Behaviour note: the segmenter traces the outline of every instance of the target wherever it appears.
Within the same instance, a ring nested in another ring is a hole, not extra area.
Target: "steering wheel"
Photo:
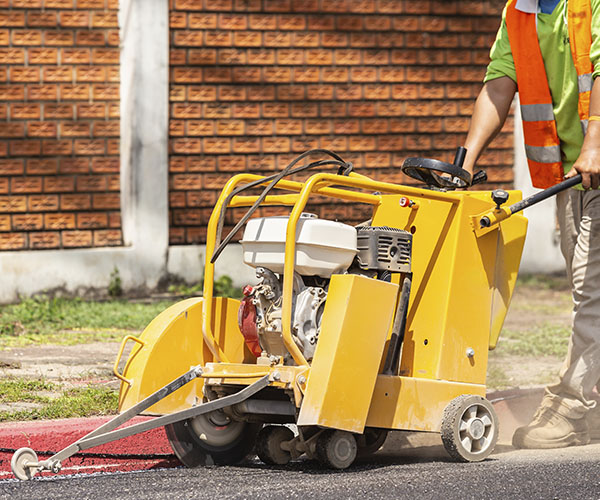
[[[439,160],[416,157],[411,157],[406,159],[400,170],[410,177],[420,181],[431,187],[446,189],[453,189],[470,187],[473,181],[471,174],[462,168],[466,154],[466,149],[462,147],[458,147],[453,165]],[[439,175],[439,172],[450,175],[448,176]]]

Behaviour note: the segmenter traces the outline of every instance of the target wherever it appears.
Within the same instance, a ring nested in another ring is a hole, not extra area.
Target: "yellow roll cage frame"
[[[283,286],[282,319],[283,343],[298,366],[308,366],[308,362],[293,340],[291,331],[293,282],[295,262],[296,229],[299,218],[307,204],[310,196],[314,194],[342,200],[379,206],[382,201],[382,194],[398,194],[419,197],[424,196],[421,189],[372,180],[368,177],[351,172],[347,176],[327,173],[317,173],[308,178],[304,183],[282,179],[276,184],[275,188],[291,191],[298,194],[269,195],[262,202],[262,206],[293,206],[289,218],[286,233]],[[217,242],[217,231],[224,203],[236,187],[243,183],[266,179],[261,185],[266,184],[270,181],[263,176],[252,174],[238,174],[230,179],[221,192],[208,223],[207,234],[203,298],[209,304],[213,298],[215,264],[211,261]],[[206,307],[203,316],[203,336],[216,361],[230,363],[223,350],[218,344],[211,329],[212,314],[211,307]],[[225,208],[232,208],[252,206],[259,196],[249,196],[235,195]],[[459,203],[461,197],[455,193],[427,191],[427,198],[454,203]],[[329,187],[333,185],[372,191],[367,193],[334,187]]]

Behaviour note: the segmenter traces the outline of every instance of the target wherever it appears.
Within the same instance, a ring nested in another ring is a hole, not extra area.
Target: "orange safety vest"
[[[507,5],[506,20],[507,29],[516,71],[524,132],[525,146],[533,187],[546,188],[561,182],[564,178],[561,151],[548,81],[537,35],[536,14],[523,12],[516,9],[517,0],[509,0]],[[568,5],[568,26],[571,51],[578,76],[579,98],[578,109],[584,135],[587,131],[591,91],[593,83],[593,67],[590,57],[590,52],[592,40],[591,25],[592,14],[590,0],[569,0]]]

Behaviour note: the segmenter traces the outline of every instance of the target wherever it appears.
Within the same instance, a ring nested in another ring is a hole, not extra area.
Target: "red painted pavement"
[[[107,444],[89,449],[63,462],[62,474],[141,470],[154,468],[173,467],[181,465],[174,456],[162,427]],[[36,451],[40,459],[47,458],[108,421],[112,417],[95,417],[40,421],[8,423],[0,425],[0,480],[13,477],[10,467],[11,456],[18,448],[29,447]],[[125,425],[130,425],[150,419],[152,417],[136,417]]]

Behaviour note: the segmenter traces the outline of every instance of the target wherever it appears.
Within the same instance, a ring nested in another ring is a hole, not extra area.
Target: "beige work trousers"
[[[580,418],[590,409],[595,408],[596,402],[592,394],[600,378],[600,191],[586,191],[570,189],[558,194],[557,202],[561,247],[566,263],[568,279],[571,285],[573,301],[572,331],[567,356],[559,374],[560,382],[546,389],[546,396],[558,411],[571,418]]]

